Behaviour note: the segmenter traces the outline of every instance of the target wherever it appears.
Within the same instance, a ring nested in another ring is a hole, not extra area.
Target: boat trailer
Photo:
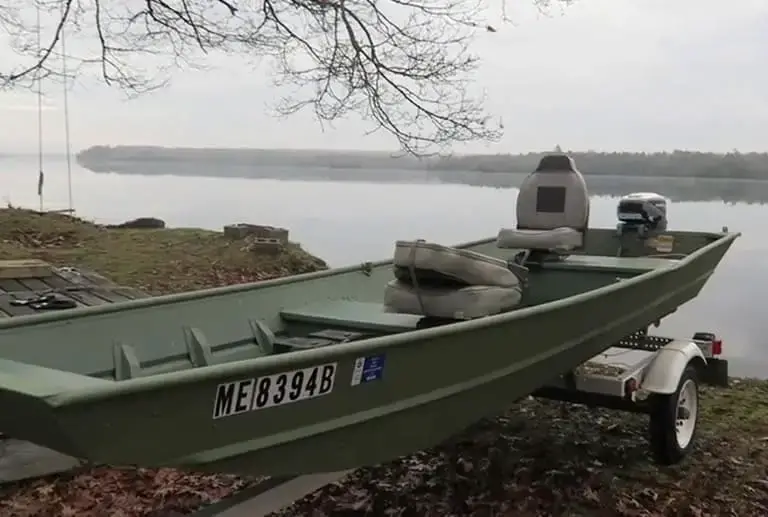
[[[722,353],[722,342],[713,333],[697,332],[690,340],[650,335],[646,329],[628,336],[573,370],[558,377],[533,393],[535,397],[645,414],[649,415],[649,434],[650,448],[654,458],[659,464],[668,465],[678,463],[691,451],[695,440],[699,409],[699,384],[721,387],[728,387],[728,361],[719,357]]]

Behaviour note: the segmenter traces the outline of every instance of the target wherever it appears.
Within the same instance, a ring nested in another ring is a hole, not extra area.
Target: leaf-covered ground
[[[4,517],[173,517],[187,514],[202,506],[216,502],[252,484],[256,480],[243,480],[233,476],[196,474],[169,469],[152,469],[97,467],[48,476],[44,478],[22,482],[0,488],[0,514]]]
[[[701,517],[709,516],[762,517],[768,516],[768,381],[734,380],[731,389],[703,388],[697,449],[683,464],[671,467],[657,467],[650,458],[646,439],[647,417],[548,401],[528,399],[510,409],[504,417],[482,421],[460,436],[431,450],[417,453],[380,466],[358,470],[340,483],[330,485],[277,514],[281,517],[370,516],[436,517],[465,516],[482,517],[611,516],[634,517],[678,516]]]

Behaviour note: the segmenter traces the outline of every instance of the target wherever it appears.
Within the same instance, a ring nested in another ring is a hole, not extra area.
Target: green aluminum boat
[[[738,234],[667,230],[666,203],[663,197],[644,193],[621,198],[616,229],[589,229],[589,197],[584,179],[568,156],[547,156],[519,189],[516,226],[499,231],[496,237],[452,247],[421,241],[397,242],[392,260],[250,284],[2,320],[0,326],[0,424],[3,433],[94,462],[123,465],[170,466],[217,472],[276,475],[326,472],[373,464],[435,444],[485,416],[499,414],[514,401],[537,390],[558,375],[570,371],[619,340],[659,320],[698,295]]]

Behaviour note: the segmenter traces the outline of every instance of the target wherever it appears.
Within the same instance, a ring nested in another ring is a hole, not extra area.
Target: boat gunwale
[[[649,279],[683,267],[717,247],[729,245],[740,236],[741,232],[692,232],[717,238],[713,241],[689,254],[683,259],[667,268],[660,268],[592,290],[538,305],[477,319],[372,338],[354,342],[329,345],[320,349],[306,350],[296,354],[279,354],[198,368],[106,383],[100,386],[84,386],[80,389],[70,390],[45,398],[50,406],[61,406],[95,401],[116,396],[196,383],[200,382],[230,379],[239,375],[255,376],[264,371],[274,372],[286,369],[295,369],[321,361],[327,362],[342,359],[351,355],[373,355],[378,352],[408,345],[415,341],[432,339],[479,330],[516,321],[533,315],[556,310],[616,291],[629,289]],[[360,265],[267,281],[269,285],[275,285],[359,271]],[[237,292],[253,288],[254,283],[216,289],[218,294]],[[168,297],[152,304],[152,299],[136,301],[143,307],[168,303]],[[457,246],[474,246],[491,242],[494,238],[475,241]],[[201,298],[201,293],[211,293],[207,290],[193,293],[184,300]],[[392,259],[375,263],[379,266],[391,264]],[[258,286],[264,286],[267,282],[261,282]],[[35,323],[42,322],[36,317]]]
[[[375,268],[393,264],[393,258],[384,260],[363,262],[359,264],[253,282],[143,298],[131,300],[117,304],[107,304],[71,309],[66,311],[26,315],[10,318],[0,319],[0,330],[52,322],[71,320],[91,316],[166,305],[245,292],[252,290],[307,281],[361,271],[363,266]],[[689,232],[697,235],[717,237],[716,240],[686,256],[681,262],[724,238],[730,237],[732,241],[742,235],[740,232]],[[496,237],[491,237],[450,246],[459,249],[470,248],[496,241]]]

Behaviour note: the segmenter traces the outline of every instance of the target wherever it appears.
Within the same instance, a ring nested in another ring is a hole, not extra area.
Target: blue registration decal
[[[351,382],[352,387],[353,386],[382,379],[385,363],[385,355],[382,354],[374,356],[362,357],[357,358],[354,364]]]

